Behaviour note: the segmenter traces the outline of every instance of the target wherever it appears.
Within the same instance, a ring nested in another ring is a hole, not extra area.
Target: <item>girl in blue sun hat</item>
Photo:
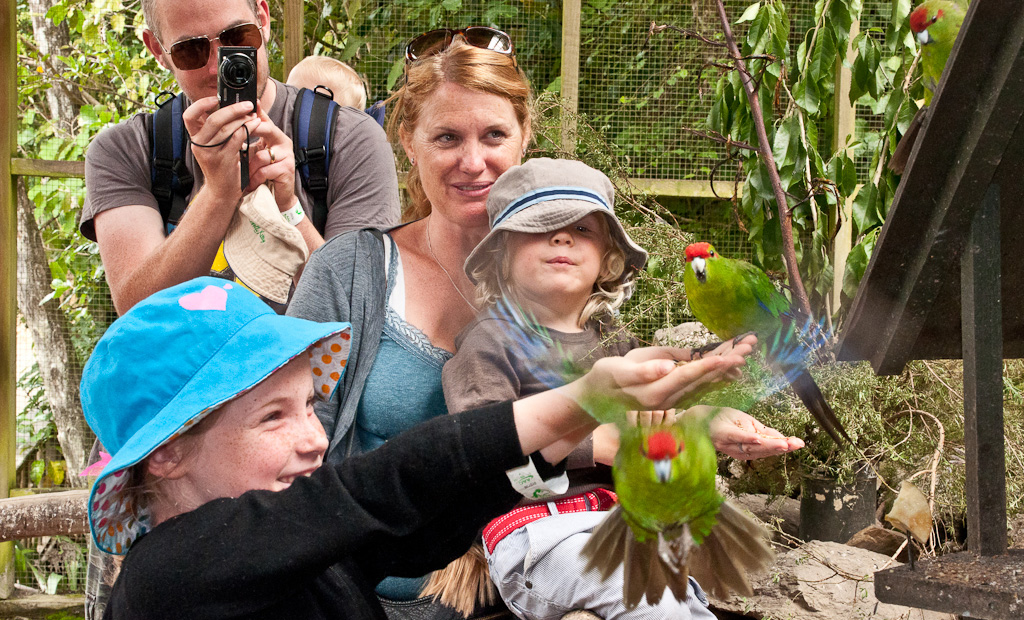
[[[444,565],[467,549],[483,523],[514,506],[518,495],[508,484],[506,471],[522,467],[530,454],[545,478],[559,473],[565,452],[558,440],[596,425],[578,405],[586,394],[616,399],[626,407],[654,408],[734,375],[749,347],[737,349],[737,354],[678,367],[667,359],[638,363],[610,357],[576,382],[537,396],[431,420],[370,453],[321,468],[328,441],[311,405],[315,397],[329,398],[343,375],[349,352],[350,326],[346,323],[319,323],[278,315],[244,288],[216,278],[198,278],[158,293],[139,303],[109,328],[85,366],[81,394],[86,418],[112,456],[93,487],[89,507],[90,530],[99,548],[125,556],[103,618],[114,620],[129,618],[386,618],[373,589],[384,575],[415,575]]]

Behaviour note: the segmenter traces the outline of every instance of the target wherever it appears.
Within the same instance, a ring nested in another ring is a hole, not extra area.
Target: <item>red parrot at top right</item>
[[[932,99],[964,19],[967,5],[966,0],[925,0],[909,15],[909,24],[921,49],[921,60],[923,83],[925,89],[924,106],[918,111],[899,143],[888,165],[896,174],[902,174],[924,118],[925,111]]]
[[[925,89],[925,106],[930,103],[965,17],[965,10],[963,6],[951,0],[926,0],[909,15],[910,27],[922,49],[921,63]]]

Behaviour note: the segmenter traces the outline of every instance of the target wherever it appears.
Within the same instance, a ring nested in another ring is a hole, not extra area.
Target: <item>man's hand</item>
[[[214,96],[194,101],[183,114],[183,121],[192,143],[191,151],[204,175],[203,190],[208,191],[219,201],[235,209],[243,194],[240,184],[241,177],[239,159],[239,153],[246,139],[246,127],[250,136],[254,136],[262,122],[249,102],[241,102],[220,109],[218,97]]]
[[[261,184],[269,181],[272,185],[276,202],[280,211],[284,211],[293,207],[297,202],[294,185],[295,181],[295,160],[292,140],[279,128],[271,120],[262,107],[258,105],[259,126],[253,131],[252,136],[260,138],[259,148],[250,154],[250,183],[246,190],[248,194]]]

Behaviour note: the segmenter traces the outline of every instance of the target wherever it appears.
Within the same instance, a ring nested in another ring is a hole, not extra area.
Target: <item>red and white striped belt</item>
[[[617,501],[616,493],[602,488],[551,502],[533,504],[517,508],[491,521],[483,530],[483,539],[489,553],[493,552],[497,544],[510,533],[531,522],[551,515],[593,511],[608,511]]]

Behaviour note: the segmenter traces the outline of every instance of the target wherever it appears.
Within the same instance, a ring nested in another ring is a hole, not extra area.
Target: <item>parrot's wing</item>
[[[769,278],[763,271],[751,264],[744,261],[734,260],[741,286],[747,286],[751,291],[760,309],[774,317],[778,317],[790,311],[790,301],[774,286]]]
[[[690,572],[700,583],[703,588],[720,598],[726,598],[731,591],[747,597],[754,595],[748,579],[748,574],[764,571],[774,559],[774,554],[768,542],[769,535],[765,527],[744,513],[727,500],[719,507],[718,522],[709,534],[690,554]]]
[[[551,389],[561,387],[585,374],[569,353],[563,350],[561,344],[551,338],[548,329],[542,325],[531,315],[501,299],[490,311],[495,318],[499,318],[511,327],[509,333],[511,355],[527,364],[532,375],[539,381]],[[584,395],[585,400],[579,404],[593,417],[603,424],[611,422],[621,423],[624,419],[624,407],[614,399],[597,395]]]

